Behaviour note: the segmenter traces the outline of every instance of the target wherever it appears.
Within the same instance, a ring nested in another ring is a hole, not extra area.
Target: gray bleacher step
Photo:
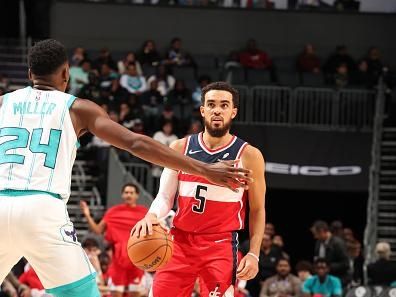
[[[382,141],[381,146],[385,146],[389,147],[389,146],[393,147],[396,146],[396,141]]]
[[[395,206],[396,208],[396,201],[380,201],[382,200],[378,201],[378,203],[380,206],[382,205],[386,205]],[[395,215],[396,217],[396,214]]]
[[[381,160],[384,161],[396,161],[396,156],[392,155],[388,155],[386,156],[381,156]]]
[[[396,185],[379,185],[380,190],[395,190],[396,193]]]
[[[384,127],[383,132],[395,132],[396,134],[396,127]]]

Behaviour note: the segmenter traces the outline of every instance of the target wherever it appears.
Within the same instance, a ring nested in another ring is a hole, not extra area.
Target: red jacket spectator
[[[304,72],[319,73],[320,71],[320,61],[314,50],[313,46],[311,44],[307,44],[304,49],[304,50],[299,56],[297,60],[297,68],[299,72]]]
[[[32,289],[44,290],[44,288],[36,273],[30,265],[29,268],[24,272],[23,272],[19,278],[20,283],[24,284],[28,286]]]
[[[239,54],[239,60],[242,66],[249,68],[263,69],[267,69],[271,67],[272,66],[272,62],[267,53],[257,48],[257,44],[255,40],[252,39],[247,42],[247,46],[246,49]]]

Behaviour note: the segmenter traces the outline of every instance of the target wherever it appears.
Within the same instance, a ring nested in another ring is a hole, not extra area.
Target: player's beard
[[[224,136],[229,132],[231,125],[231,120],[228,122],[223,122],[223,126],[221,127],[212,127],[211,124],[210,120],[204,119],[205,130],[206,130],[211,137],[215,137],[219,138]]]

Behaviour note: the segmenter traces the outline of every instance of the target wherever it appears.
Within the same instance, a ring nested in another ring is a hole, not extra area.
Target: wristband
[[[247,255],[249,255],[253,257],[254,258],[259,262],[259,257],[253,253],[252,252],[248,252]]]

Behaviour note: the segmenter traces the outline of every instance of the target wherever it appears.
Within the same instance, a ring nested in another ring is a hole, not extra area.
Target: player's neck
[[[220,137],[214,137],[210,135],[207,131],[205,131],[202,136],[205,146],[212,150],[215,150],[228,144],[231,140],[233,136],[228,132],[224,136]]]
[[[44,91],[51,90],[55,90],[62,91],[63,93],[62,86],[58,86],[54,81],[48,79],[36,78],[34,79],[33,80],[33,88],[41,90],[46,90]]]

